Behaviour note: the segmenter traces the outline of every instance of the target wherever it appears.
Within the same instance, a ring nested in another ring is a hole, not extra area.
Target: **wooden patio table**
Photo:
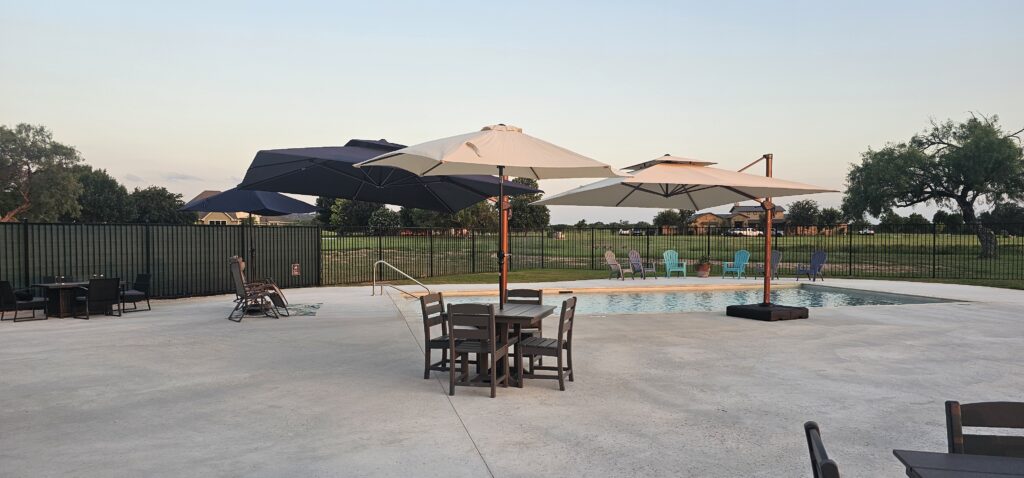
[[[1024,477],[1024,458],[980,455],[946,453],[900,450],[893,450],[893,454],[906,466],[907,476],[913,478],[931,478],[964,477],[969,478]]]
[[[512,327],[512,337],[520,337],[522,326],[539,327],[543,319],[554,312],[556,306],[529,304],[505,304],[503,310],[495,302],[495,323],[499,326],[499,330],[504,328],[507,334],[508,327]],[[517,343],[515,350],[515,379],[511,380],[519,388],[523,388],[523,373],[521,349]]]

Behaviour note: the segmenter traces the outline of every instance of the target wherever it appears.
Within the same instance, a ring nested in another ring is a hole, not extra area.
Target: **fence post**
[[[545,244],[546,228],[541,228],[541,245],[540,264],[540,268],[543,269],[545,268]]]
[[[645,261],[651,261],[650,250],[650,239],[651,235],[650,234],[652,231],[649,229],[645,229],[646,250],[645,255]]]
[[[709,259],[710,257],[711,235],[711,230],[712,232],[711,226],[707,226],[705,229],[706,241],[706,254],[705,254]]]
[[[429,276],[434,277],[434,243],[433,232],[432,228],[428,229],[429,247],[429,253],[428,257],[429,265]]]
[[[322,246],[322,241],[323,239],[321,226],[317,224],[314,230],[315,235],[316,267],[316,284],[318,287],[323,285],[322,275],[323,273],[323,264],[324,260]]]
[[[24,287],[28,287],[31,283],[30,271],[29,252],[30,249],[29,244],[29,223],[27,220],[23,220],[22,225],[23,253],[23,257],[22,261],[23,271]]]
[[[471,237],[471,272],[476,274],[476,238],[475,229],[470,229]]]
[[[852,267],[853,260],[852,259],[853,250],[852,246],[853,236],[850,231],[848,226],[847,228],[848,244],[848,276],[851,277],[853,276]]]
[[[936,279],[937,241],[937,226],[934,222],[932,225],[932,234],[933,238],[932,245],[932,270],[931,277]]]
[[[596,270],[595,245],[596,247],[595,240],[595,228],[591,227],[590,255],[591,263],[590,270]]]

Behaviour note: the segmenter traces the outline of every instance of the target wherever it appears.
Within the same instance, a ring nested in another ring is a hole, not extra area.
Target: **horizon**
[[[998,116],[1006,130],[1024,126],[1024,98],[1016,84],[1024,65],[1009,60],[1024,37],[1010,15],[1001,14],[1012,2],[868,3],[840,8],[797,2],[781,7],[641,2],[626,9],[615,3],[495,5],[451,3],[436,7],[400,1],[387,5],[206,5],[140,6],[125,1],[95,4],[7,5],[0,21],[0,53],[9,69],[0,80],[0,124],[32,123],[48,126],[57,141],[77,147],[88,165],[105,169],[127,187],[163,186],[189,200],[204,189],[226,190],[238,183],[258,149],[340,145],[351,139],[385,139],[409,145],[502,122],[522,127],[525,132],[619,168],[668,153],[716,162],[724,169],[738,169],[765,153],[774,153],[776,177],[842,190],[848,166],[864,151],[908,139],[935,119],[961,121],[973,112]],[[651,221],[656,209],[550,206],[552,223]],[[539,187],[550,195],[591,180],[544,180]],[[838,207],[842,193],[809,195],[824,207]],[[903,216],[915,211],[930,218],[936,206],[898,209]],[[777,201],[784,206],[805,197],[790,197]],[[719,213],[730,206],[702,210]]]

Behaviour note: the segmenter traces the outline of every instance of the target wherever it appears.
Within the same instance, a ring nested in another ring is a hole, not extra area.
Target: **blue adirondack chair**
[[[722,267],[723,272],[722,277],[724,278],[727,273],[734,273],[736,278],[742,278],[745,274],[745,268],[749,259],[750,253],[746,250],[740,250],[735,253],[733,262],[723,262]]]
[[[778,271],[782,256],[782,252],[778,250],[772,250],[771,267],[770,271],[772,277],[777,279],[779,276]],[[765,272],[764,264],[759,264],[755,266],[755,278],[759,276],[763,277]]]
[[[810,265],[802,264],[798,264],[796,267],[796,278],[798,281],[801,275],[805,275],[814,282],[818,278],[820,278],[824,281],[823,273],[824,267],[827,261],[827,252],[820,250],[812,252]]]
[[[679,257],[677,252],[673,250],[666,250],[663,254],[664,263],[666,271],[666,277],[670,278],[673,272],[682,272],[682,277],[686,277],[687,273],[687,261],[679,261]]]

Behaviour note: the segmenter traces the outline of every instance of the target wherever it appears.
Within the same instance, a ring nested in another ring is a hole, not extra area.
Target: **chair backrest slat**
[[[448,329],[445,319],[445,304],[442,292],[438,292],[425,295],[420,297],[421,308],[424,328],[424,335],[426,340],[430,340],[431,336],[430,332],[430,328],[437,325],[441,325],[442,331],[441,335],[447,335]]]
[[[229,264],[230,271],[236,294],[239,297],[246,297],[247,295],[244,278],[242,271],[241,259],[235,256],[230,259]]]
[[[577,301],[577,297],[572,297],[563,301],[560,316],[559,322],[558,341],[571,341],[572,332],[574,323],[575,311]]]
[[[543,304],[543,291],[538,289],[511,289],[506,292],[506,303],[513,304],[526,304],[539,305]]]
[[[963,434],[963,427],[1000,428],[1024,429],[1024,402],[985,402],[964,404],[954,401],[947,401],[945,405],[947,426],[948,448],[950,453],[960,453],[1001,456],[1024,457],[1024,436]]]
[[[495,321],[494,306],[487,304],[449,304],[447,317],[449,326],[449,336],[454,340],[480,340],[495,344]]]
[[[771,264],[772,264],[771,270],[773,273],[777,271],[782,258],[782,251],[776,250],[772,250],[771,254],[772,254]]]
[[[839,478],[840,476],[836,463],[829,458],[821,439],[819,426],[814,422],[805,422],[805,433],[808,445],[813,474],[814,478]]]
[[[614,252],[608,249],[604,254],[605,259],[607,264],[613,266],[618,266],[619,264],[617,260]]]
[[[737,251],[734,255],[734,266],[739,267],[744,266],[749,260],[750,255],[749,251],[741,249]]]
[[[827,252],[822,250],[818,250],[813,252],[811,258],[811,263],[810,265],[812,272],[817,272],[821,271],[827,261]]]

